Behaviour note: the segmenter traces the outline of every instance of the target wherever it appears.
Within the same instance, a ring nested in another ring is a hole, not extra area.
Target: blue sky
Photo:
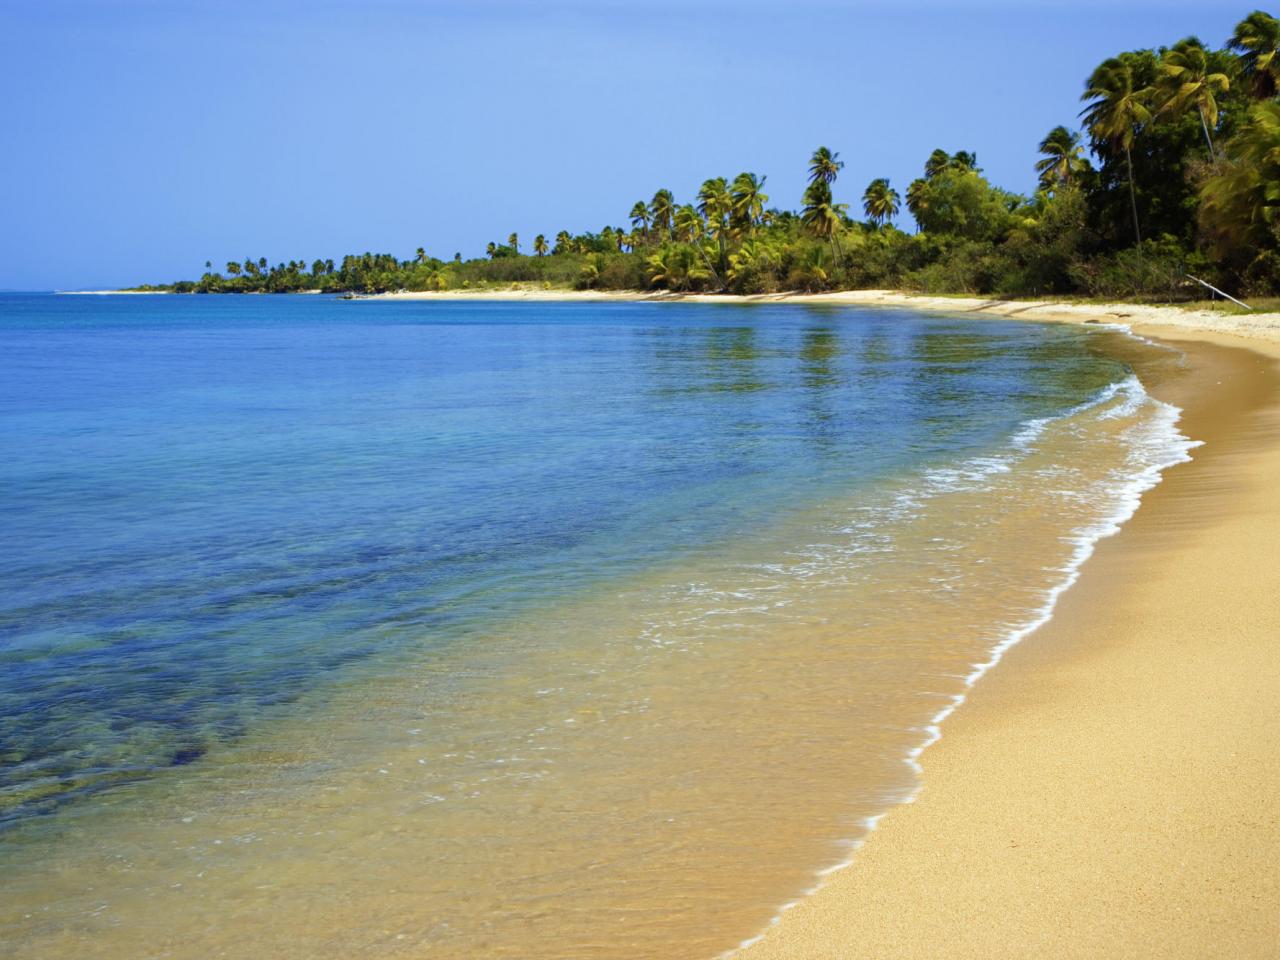
[[[0,0],[0,83],[5,94],[0,155],[0,289],[74,289],[199,276],[206,259],[313,259],[369,250],[407,257],[420,245],[440,257],[480,255],[486,243],[517,230],[526,246],[535,234],[624,224],[631,205],[664,185],[688,200],[704,178],[750,170],[767,176],[773,205],[797,207],[808,153],[823,143],[847,162],[836,197],[855,206],[868,180],[885,175],[902,191],[934,147],[974,150],[994,183],[1029,191],[1037,141],[1056,123],[1074,124],[1083,79],[1097,62],[1120,50],[1171,43],[1190,33],[1220,45],[1252,6],[1207,2],[880,0],[704,0],[629,2],[610,0],[313,0],[309,3],[157,0]]]

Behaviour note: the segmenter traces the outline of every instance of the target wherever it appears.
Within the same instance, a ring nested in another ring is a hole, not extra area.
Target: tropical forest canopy
[[[372,253],[271,265],[265,257],[206,265],[202,279],[165,286],[178,292],[410,291],[490,288],[529,283],[549,287],[752,293],[874,288],[1012,296],[1077,295],[1191,300],[1201,295],[1188,274],[1244,296],[1280,295],[1280,20],[1259,10],[1244,18],[1221,48],[1189,36],[1163,48],[1122,52],[1098,65],[1084,82],[1080,114],[1049,131],[1039,145],[1038,189],[1029,197],[990,184],[974,152],[937,149],[924,162],[920,176],[900,191],[883,177],[850,192],[839,153],[820,146],[808,159],[808,185],[796,210],[771,206],[766,177],[749,172],[707,179],[693,198],[678,198],[665,188],[633,203],[622,222],[590,233],[538,235],[525,245],[515,233],[490,244],[484,259],[437,258],[420,247],[411,259]],[[900,228],[904,211],[916,223],[915,233]]]

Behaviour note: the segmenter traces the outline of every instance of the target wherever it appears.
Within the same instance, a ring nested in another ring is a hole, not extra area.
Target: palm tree
[[[533,250],[538,257],[544,257],[548,251],[548,245],[544,235],[538,233],[533,243]]]
[[[1214,151],[1210,128],[1218,126],[1218,105],[1216,95],[1226,93],[1230,85],[1227,75],[1220,72],[1210,72],[1209,56],[1202,43],[1196,37],[1188,37],[1164,53],[1161,63],[1163,73],[1159,82],[1159,91],[1164,101],[1159,113],[1181,113],[1194,104],[1198,111],[1209,152],[1210,161],[1214,160]]]
[[[639,227],[644,240],[647,242],[649,235],[650,212],[645,202],[641,200],[636,202],[633,206],[630,213],[630,217],[633,228]]]
[[[824,288],[828,284],[829,275],[821,247],[812,247],[798,258],[797,262],[792,269],[791,276],[798,281],[806,292],[810,292]]]
[[[486,253],[491,259],[496,257],[497,245],[493,242],[489,242],[486,247]]]
[[[674,228],[675,205],[672,193],[666,189],[659,189],[655,194],[649,205],[652,224],[660,237],[670,238]]]
[[[863,198],[863,208],[868,218],[874,221],[879,225],[891,220],[899,212],[901,199],[897,191],[893,190],[888,179],[884,178],[877,178],[869,184]]]
[[[517,233],[514,232],[509,235],[507,242],[508,246],[512,249],[513,253],[518,253],[519,249],[519,241]]]
[[[226,265],[226,272],[233,276],[239,275],[241,271],[241,266],[238,262],[230,261]]]
[[[705,180],[698,192],[698,210],[705,217],[708,234],[716,240],[719,252],[719,264],[720,272],[725,271],[727,264],[726,243],[733,207],[732,197],[728,183],[722,176]]]
[[[925,179],[931,179],[941,173],[952,165],[952,157],[944,150],[938,148],[933,151],[926,162],[924,170]]]
[[[1280,20],[1260,10],[1252,13],[1237,25],[1228,46],[1240,52],[1240,64],[1242,72],[1251,81],[1253,95],[1259,99],[1268,99],[1274,96],[1280,88]]]
[[[777,259],[777,251],[764,240],[749,237],[729,258],[730,263],[727,278],[730,283],[747,284],[753,279],[769,273],[773,270]]]
[[[764,204],[768,202],[769,198],[762,189],[767,177],[759,177],[753,173],[743,172],[736,177],[731,188],[730,202],[733,221],[749,234],[754,232],[754,228],[763,215]]]
[[[1060,125],[1050,131],[1041,142],[1038,149],[1044,158],[1036,162],[1035,169],[1040,175],[1040,187],[1048,190],[1059,184],[1069,184],[1075,175],[1082,173],[1089,168],[1088,161],[1083,158],[1083,148],[1080,135],[1071,131],[1064,126]]]
[[[693,205],[685,204],[676,209],[674,217],[674,232],[677,239],[693,246],[701,255],[709,272],[719,285],[723,286],[719,275],[713,267],[701,241],[705,235],[707,226],[706,221]]]
[[[416,262],[420,264],[425,263],[427,259],[426,251],[422,246],[416,249]]]
[[[671,291],[679,291],[686,290],[693,284],[712,277],[712,270],[700,264],[693,250],[689,245],[680,244],[676,245],[664,245],[659,251],[648,259],[647,268],[651,285],[662,286]]]
[[[838,235],[843,225],[843,216],[847,208],[847,204],[834,204],[829,184],[824,179],[814,179],[804,193],[804,206],[801,213],[801,221],[816,237],[829,240],[838,263],[842,260],[842,252],[839,244]]]
[[[926,178],[918,178],[909,185],[906,195],[906,204],[909,211],[919,225],[928,209],[929,190],[930,184]]]
[[[553,249],[553,253],[558,254],[569,253],[572,245],[572,239],[570,235],[567,231],[563,230],[557,233],[555,240],[555,245]]]
[[[1247,122],[1226,144],[1227,163],[1201,187],[1200,221],[1211,244],[1223,252],[1230,250],[1246,250],[1263,246],[1280,224],[1280,101],[1272,100],[1257,103],[1250,109]]]
[[[834,182],[844,165],[843,161],[838,160],[840,154],[831,152],[826,146],[821,146],[812,154],[809,164],[809,179],[811,183],[821,180],[829,185]]]
[[[1081,112],[1094,140],[1113,150],[1123,150],[1126,160],[1131,204],[1136,242],[1141,243],[1132,160],[1132,148],[1137,132],[1152,119],[1152,115],[1147,103],[1151,93],[1149,88],[1135,89],[1133,72],[1129,63],[1122,58],[1110,58],[1098,67],[1088,80],[1086,90],[1080,99],[1088,104]]]
[[[700,215],[692,205],[686,204],[677,208],[674,213],[674,234],[677,240],[688,243],[694,243],[701,238],[704,232],[705,223]]]
[[[976,154],[969,151],[962,150],[957,152],[951,157],[950,166],[952,169],[961,170],[978,171],[977,160]]]

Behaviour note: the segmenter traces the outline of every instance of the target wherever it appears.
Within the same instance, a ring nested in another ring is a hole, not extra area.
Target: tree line
[[[265,258],[229,262],[219,271],[208,261],[202,278],[166,287],[183,292],[239,292],[445,290],[532,283],[560,287],[751,293],[877,287],[1013,296],[1082,295],[1190,300],[1201,294],[1186,278],[1197,275],[1237,294],[1280,295],[1280,20],[1261,10],[1245,17],[1220,49],[1189,36],[1167,47],[1122,52],[1098,65],[1084,82],[1078,128],[1059,124],[1039,142],[1038,187],[1029,197],[991,184],[973,152],[936,149],[901,195],[888,178],[875,178],[863,189],[857,217],[838,198],[844,164],[837,152],[821,146],[809,156],[807,184],[797,211],[771,207],[765,177],[752,172],[708,178],[687,203],[665,188],[633,203],[623,225],[607,225],[597,232],[538,234],[525,251],[516,232],[487,246],[485,258],[439,260],[419,248],[411,259],[368,253],[333,260],[293,261],[270,266]],[[912,233],[897,226],[904,208],[917,227]]]

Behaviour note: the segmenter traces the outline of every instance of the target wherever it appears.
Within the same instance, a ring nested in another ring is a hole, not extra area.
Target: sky
[[[631,206],[665,186],[687,202],[705,178],[749,170],[765,176],[772,206],[798,208],[809,154],[826,144],[847,163],[834,192],[855,211],[868,181],[886,175],[901,193],[935,147],[972,150],[993,183],[1022,193],[1034,189],[1036,145],[1059,122],[1075,126],[1083,80],[1098,62],[1122,50],[1171,44],[1190,33],[1219,46],[1253,6],[1212,0],[804,0],[451,0],[257,0],[0,0],[0,290],[86,289],[199,277],[207,260],[314,260],[373,250],[409,258],[420,245],[440,258],[480,256],[487,242],[518,232],[526,250],[535,235],[627,224]]]

